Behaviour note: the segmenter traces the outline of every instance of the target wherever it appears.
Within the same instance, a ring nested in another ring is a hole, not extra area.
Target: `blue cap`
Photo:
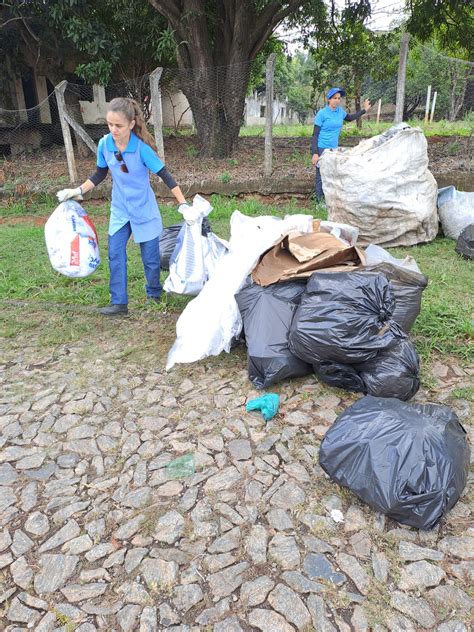
[[[335,94],[340,93],[343,98],[346,94],[346,93],[343,89],[338,87],[334,87],[329,90],[326,95],[326,99],[328,100],[335,95]]]

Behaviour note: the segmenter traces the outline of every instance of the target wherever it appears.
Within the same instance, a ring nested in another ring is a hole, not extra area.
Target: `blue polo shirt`
[[[128,146],[121,152],[129,173],[124,173],[121,169],[121,162],[116,159],[115,154],[118,150],[111,134],[107,134],[99,141],[97,156],[97,167],[109,167],[113,179],[111,212],[109,224],[109,235],[113,235],[126,224],[130,222],[134,240],[139,243],[153,239],[162,232],[162,222],[155,196],[151,188],[149,180],[149,172],[158,173],[165,165],[149,145],[144,142],[131,132]]]
[[[340,132],[347,113],[340,105],[334,111],[327,105],[316,114],[314,121],[314,125],[318,125],[321,129],[318,138],[318,147],[322,149],[338,147],[338,141]]]

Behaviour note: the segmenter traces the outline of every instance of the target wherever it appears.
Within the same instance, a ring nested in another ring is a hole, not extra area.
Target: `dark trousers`
[[[324,201],[324,194],[323,190],[321,174],[319,164],[319,159],[316,166],[315,185],[315,191],[316,201]],[[317,147],[318,156],[321,156],[325,150],[325,149]]]
[[[113,235],[108,237],[108,249],[110,276],[110,291],[112,304],[128,304],[127,281],[127,258],[126,249],[127,243],[132,233],[130,223],[127,223]],[[154,239],[140,243],[141,255],[145,273],[146,283],[146,293],[148,297],[154,297],[158,298],[161,294],[162,288],[160,281],[160,261],[159,236]]]

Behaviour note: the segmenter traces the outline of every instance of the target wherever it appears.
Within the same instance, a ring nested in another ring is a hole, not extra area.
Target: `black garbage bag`
[[[409,333],[421,309],[422,294],[428,283],[428,279],[421,273],[386,262],[365,267],[364,270],[382,274],[390,281],[393,291],[395,299],[395,307],[392,315],[392,319],[399,324],[406,333]]]
[[[159,238],[160,256],[160,266],[162,270],[169,270],[169,265],[171,257],[176,247],[178,236],[184,224],[182,221],[181,223],[172,225],[166,228],[164,228]],[[211,231],[211,226],[208,218],[206,216],[202,221],[202,227],[201,234],[206,237]]]
[[[452,508],[459,498],[467,481],[470,453],[465,431],[454,412],[446,406],[431,404],[408,404],[393,398],[378,398],[367,396],[362,398],[343,412],[328,431],[321,444],[319,458],[321,466],[333,480],[350,489],[371,506],[399,522],[422,529],[434,528],[446,511]]]
[[[455,249],[457,253],[466,258],[470,259],[474,259],[474,224],[470,224],[462,230],[457,240]]]
[[[266,388],[275,383],[289,378],[303,376],[312,372],[311,366],[293,355],[288,348],[288,333],[293,316],[305,287],[304,283],[294,282],[277,283],[264,287],[252,282],[250,276],[245,285],[235,296],[243,321],[243,328],[248,351],[248,366],[249,378],[258,389]]]
[[[393,346],[378,353],[375,358],[361,364],[354,365],[364,385],[363,392],[376,397],[386,397],[395,398],[405,401],[411,399],[416,393],[420,387],[419,370],[419,357],[413,344],[409,339],[399,341]]]
[[[325,361],[347,364],[361,363],[375,357],[379,351],[391,346],[398,340],[406,337],[400,326],[391,319],[395,305],[393,290],[383,274],[364,272],[316,272],[311,276],[294,317],[289,333],[289,348],[292,353],[307,362],[316,366]]]
[[[357,365],[352,365],[327,361],[313,365],[313,369],[318,378],[323,382],[333,387],[355,392],[365,392],[365,384],[355,367]]]

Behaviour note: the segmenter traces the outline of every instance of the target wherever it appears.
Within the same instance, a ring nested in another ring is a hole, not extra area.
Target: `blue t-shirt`
[[[335,148],[338,146],[338,138],[347,112],[339,105],[334,111],[327,105],[316,114],[314,121],[314,125],[318,125],[321,129],[318,138],[318,147],[322,149]]]

